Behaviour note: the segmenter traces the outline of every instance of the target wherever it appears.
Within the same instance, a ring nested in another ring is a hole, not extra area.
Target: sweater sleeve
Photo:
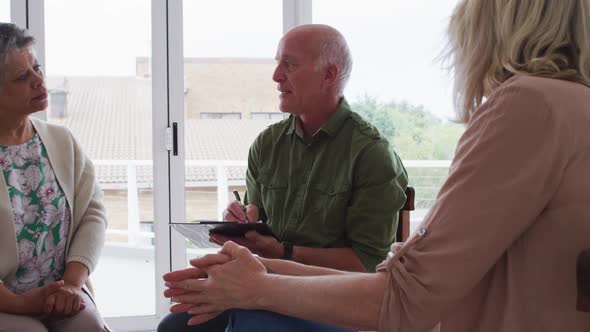
[[[380,331],[427,331],[445,318],[445,312],[469,293],[480,282],[506,251],[535,221],[558,188],[567,160],[567,133],[559,130],[559,125],[552,116],[551,109],[540,92],[530,87],[509,84],[501,88],[475,113],[459,143],[456,155],[451,166],[449,177],[443,186],[434,205],[417,233],[390,259],[379,266],[378,270],[388,274],[388,283],[381,310]]]
[[[82,151],[79,145],[74,141],[75,148],[74,187],[74,232],[67,260],[67,262],[76,261],[86,265],[91,273],[96,266],[105,240],[105,234],[107,225],[106,212],[103,203],[103,194],[96,181],[94,167],[91,161]]]

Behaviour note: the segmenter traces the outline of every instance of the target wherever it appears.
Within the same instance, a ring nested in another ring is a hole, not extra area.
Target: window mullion
[[[283,32],[285,33],[295,27],[299,25],[312,23],[312,0],[283,0]]]
[[[169,126],[176,122],[177,126],[178,150],[176,156],[172,152],[169,156],[170,174],[170,222],[186,222],[185,177],[185,150],[184,91],[184,61],[183,38],[183,1],[175,0],[168,0],[167,13],[168,13],[167,24],[168,78],[168,106]],[[172,271],[186,267],[186,253],[185,238],[176,232],[172,232],[170,246]]]

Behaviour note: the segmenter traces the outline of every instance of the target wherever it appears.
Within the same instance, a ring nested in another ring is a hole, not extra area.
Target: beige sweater
[[[577,310],[578,293],[576,259],[590,245],[590,89],[582,85],[564,81],[524,76],[517,76],[504,83],[474,114],[459,143],[449,176],[419,231],[391,259],[380,266],[379,270],[388,273],[388,286],[382,306],[380,325],[381,331],[429,331],[440,322],[440,330],[446,332],[547,332],[551,331],[590,332],[590,313]]]
[[[66,128],[32,118],[30,118],[41,140],[46,148],[53,170],[70,206],[72,218],[67,239],[66,250],[66,262],[77,261],[87,266],[91,273],[95,268],[105,239],[106,219],[105,211],[102,201],[102,193],[95,180],[94,168],[91,162],[84,154],[72,135]],[[13,222],[13,213],[7,188],[4,177],[0,175],[0,281],[10,275],[14,274],[18,266],[16,235]]]

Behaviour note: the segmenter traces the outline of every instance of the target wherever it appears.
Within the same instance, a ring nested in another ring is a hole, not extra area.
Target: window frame
[[[184,143],[179,143],[177,155],[166,149],[166,134],[173,123],[177,124],[179,142],[183,142],[184,132],[183,118],[184,114],[183,47],[183,17],[182,0],[151,0],[152,72],[152,110],[154,173],[154,185],[153,189],[155,229],[155,261],[156,289],[153,290],[156,301],[155,315],[144,316],[106,317],[106,321],[113,329],[123,331],[136,331],[155,330],[159,321],[169,312],[170,301],[161,296],[165,286],[159,277],[169,271],[183,268],[186,261],[186,251],[184,245],[184,239],[170,232],[170,222],[185,220],[184,179]],[[22,27],[29,29],[36,39],[37,56],[40,64],[45,68],[45,8],[44,0],[10,0],[11,21]],[[283,0],[283,33],[296,26],[312,22],[312,0]],[[33,115],[45,120],[47,116],[45,111]]]

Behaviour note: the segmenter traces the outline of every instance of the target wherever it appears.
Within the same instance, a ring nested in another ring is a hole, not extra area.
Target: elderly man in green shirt
[[[238,200],[230,203],[224,214],[224,219],[245,222],[266,221],[280,240],[251,231],[243,238],[229,238],[218,235],[211,235],[212,240],[220,244],[231,239],[263,257],[289,259],[306,264],[351,271],[374,271],[377,264],[384,260],[396,233],[397,216],[405,201],[407,174],[400,160],[377,129],[351,110],[343,95],[343,91],[351,73],[352,61],[345,39],[336,29],[323,25],[304,25],[289,31],[280,41],[276,55],[277,65],[273,77],[280,92],[280,111],[292,114],[289,118],[272,125],[259,135],[250,148],[246,178],[247,191],[243,206]],[[210,314],[217,317],[202,325],[187,327],[186,322],[191,316],[187,306],[179,305],[170,309],[177,314],[167,316],[158,328],[158,332],[175,331],[225,331],[230,312]],[[242,325],[245,318],[254,321],[257,326],[249,330],[273,331],[273,320],[284,321],[273,313],[253,313],[255,317],[243,312],[231,318]],[[343,331],[328,326],[290,318],[289,324],[294,331]]]
[[[385,259],[395,235],[398,213],[405,201],[405,190],[408,182],[405,169],[385,138],[374,127],[351,110],[343,95],[343,90],[350,75],[352,60],[343,36],[335,29],[322,25],[305,25],[289,31],[280,42],[276,58],[278,63],[273,76],[280,92],[280,111],[292,114],[289,118],[272,125],[259,135],[250,148],[246,178],[247,193],[244,206],[235,201],[230,204],[224,214],[224,219],[253,222],[266,221],[281,241],[253,232],[248,233],[245,240],[233,239],[263,257],[291,259],[302,263],[352,271],[374,271],[376,265]],[[222,242],[227,238],[216,238]]]
[[[236,200],[230,204],[224,214],[225,219],[251,222],[266,221],[281,241],[253,232],[248,233],[245,240],[233,239],[263,257],[290,259],[307,264],[352,271],[374,271],[376,265],[384,260],[395,235],[398,213],[404,203],[407,175],[400,160],[377,129],[351,110],[343,95],[343,90],[350,75],[352,61],[346,42],[338,30],[322,25],[305,25],[291,30],[280,41],[276,57],[278,63],[273,76],[280,92],[280,111],[292,114],[289,118],[270,126],[257,137],[250,149],[246,179],[247,191],[244,207]],[[215,237],[221,243],[228,238]]]

